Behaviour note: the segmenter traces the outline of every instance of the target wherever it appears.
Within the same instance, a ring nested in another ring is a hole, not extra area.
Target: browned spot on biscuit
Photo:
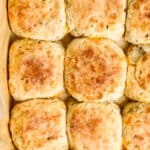
[[[118,18],[119,17],[121,13],[120,14],[122,7],[122,6],[121,2],[117,0],[118,1],[114,0],[108,0],[105,7],[105,14],[108,18],[108,23],[110,24],[115,23]]]
[[[146,110],[146,112],[150,113],[150,107],[147,107]]]
[[[134,138],[139,141],[145,140],[143,139],[145,138],[139,135],[135,135]]]
[[[148,0],[137,0],[133,5],[133,7],[132,5],[134,11],[136,12],[136,16],[135,16],[136,18],[132,20],[137,20],[137,21],[133,21],[132,25],[138,28],[143,31],[150,29],[150,24],[149,26],[150,22],[150,1]],[[141,21],[138,21],[139,19]]]
[[[88,110],[84,109],[82,109],[77,112],[73,114],[71,122],[71,130],[73,135],[74,133],[74,132],[86,137],[87,136],[92,138],[93,136],[93,138],[97,135],[96,131],[98,126],[102,123],[102,118],[99,116],[95,116],[94,114],[94,110],[92,114],[92,110],[86,109]]]
[[[105,24],[101,22],[99,25],[101,29],[103,29],[105,25],[103,25]]]
[[[40,61],[42,60],[33,58],[32,59],[28,59],[24,61],[23,65],[25,66],[24,72],[22,74],[22,78],[26,83],[30,83],[33,84],[33,85],[38,83],[39,84],[44,84],[44,82],[48,79],[50,79],[53,75],[53,68],[52,64],[49,63],[48,66],[45,67],[44,64],[45,63]]]
[[[84,51],[83,53],[83,57],[84,56],[88,58],[92,58],[94,54],[93,50],[91,49],[93,48],[89,48],[89,49]]]

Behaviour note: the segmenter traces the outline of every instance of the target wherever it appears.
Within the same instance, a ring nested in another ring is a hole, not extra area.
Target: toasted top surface
[[[76,94],[81,96],[79,100],[96,100],[102,98],[106,93],[108,94],[114,91],[117,87],[123,83],[124,78],[126,70],[126,59],[122,51],[116,44],[109,40],[103,39],[88,39],[84,38],[80,39],[74,39],[68,47],[65,60],[65,84],[67,89],[72,95],[76,97]]]
[[[148,0],[136,0],[131,6],[132,10],[133,9],[132,11],[136,11],[133,13],[137,14],[137,18],[133,18],[136,19],[137,19],[138,22],[135,21],[137,20],[133,20],[131,21],[135,23],[133,24],[132,25],[137,27],[139,30],[144,31],[144,29],[147,29],[148,32],[148,28],[150,31],[150,1]]]
[[[65,131],[65,114],[66,109],[64,103],[60,101],[54,100],[56,101],[46,100],[33,100],[31,101],[26,102],[19,104],[17,104],[12,110],[10,124],[10,128],[12,135],[13,140],[18,149],[20,150],[43,149],[51,149],[53,146],[54,142],[56,142],[56,144],[60,144],[59,142],[57,143],[57,140],[60,140],[64,138],[64,143],[62,143],[63,145],[67,145]]]
[[[126,37],[128,40],[130,42],[139,44],[150,43],[150,1],[148,0],[128,0],[128,6],[129,6],[127,18],[127,32]]]
[[[72,105],[69,109],[68,119],[68,123],[69,129],[68,129],[70,141],[71,142],[70,144],[72,149],[89,150],[95,149],[108,150],[119,150],[121,145],[121,118],[118,107],[114,104],[110,103],[111,104],[104,103],[98,104],[100,103],[79,103],[81,104],[76,104]]]
[[[14,32],[20,36],[28,37],[36,39],[49,40],[57,40],[61,38],[65,35],[66,29],[66,20],[65,9],[64,0],[9,0],[8,7],[8,13],[11,26]]]
[[[125,92],[127,96],[131,98],[132,99],[144,102],[149,102],[150,100],[150,84],[149,86],[150,80],[150,68],[149,70],[150,62],[150,45],[133,45],[129,47],[128,52],[128,60],[129,64],[128,67],[127,80],[127,84]]]
[[[48,89],[49,87],[52,93],[54,90],[58,92],[57,89],[58,86],[63,87],[63,65],[64,53],[64,49],[61,44],[50,42],[44,41],[28,40],[24,39],[26,40],[20,40],[13,43],[10,49],[9,62],[9,78],[10,88],[12,95],[18,94],[19,90],[26,93],[30,93],[31,95],[30,96],[34,95],[35,97],[36,91],[41,92],[49,92]],[[34,91],[31,94],[30,91]]]
[[[149,150],[150,146],[150,131],[149,127],[150,121],[150,104],[140,103],[137,102],[133,103],[129,103],[125,108],[123,111],[123,144],[124,148],[131,150],[134,149],[143,150]]]
[[[122,28],[122,26],[120,26],[120,21],[123,25],[125,16],[124,15],[125,1],[123,0],[102,0],[104,1],[96,0],[71,0],[67,0],[66,4],[67,8],[67,19],[69,26],[71,30],[76,32],[75,34],[76,36],[83,35],[94,36],[99,35],[98,32],[103,32],[108,30],[113,31],[115,27],[111,27],[119,23],[120,28]],[[120,33],[123,34],[123,33],[124,32]]]

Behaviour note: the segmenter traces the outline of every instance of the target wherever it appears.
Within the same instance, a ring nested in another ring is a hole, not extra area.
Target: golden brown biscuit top
[[[97,30],[104,29],[108,28],[108,25],[116,23],[116,22],[120,16],[122,11],[123,6],[121,1],[119,0],[102,0],[104,1],[96,0],[71,0],[72,12],[75,19],[75,22],[76,26],[84,27],[88,27],[88,25],[91,26],[94,22],[94,24],[98,24],[97,28],[99,29]]]
[[[13,135],[16,134],[14,138],[17,138],[16,144],[20,144],[21,141],[23,143],[17,147],[22,146],[22,148],[27,149],[32,147],[33,148],[39,148],[47,144],[51,141],[61,138],[62,134],[61,131],[60,124],[62,124],[62,120],[61,117],[66,113],[62,114],[62,109],[64,109],[64,105],[60,104],[53,105],[53,102],[46,100],[37,100],[33,101],[29,101],[28,103],[23,103],[15,106],[15,109],[13,109],[12,114],[11,125],[11,129],[13,133]],[[57,108],[57,106],[61,106],[62,108],[61,109]]]
[[[139,103],[132,103],[127,106],[127,110],[126,107],[123,113],[124,133],[123,132],[124,138],[124,146],[129,148],[130,149],[134,149],[134,148],[142,150],[143,148],[148,149],[150,145],[149,146],[150,138],[150,132],[149,128],[150,120],[150,106],[149,104]]]
[[[91,109],[83,109],[77,110],[77,111],[73,113],[72,119],[70,125],[71,123],[71,130],[72,134],[77,133],[83,135],[81,136],[89,137],[90,139],[94,138],[95,139],[98,134],[97,132],[99,125],[103,122],[101,117],[96,111],[96,110],[89,108]]]
[[[12,19],[16,19],[17,22],[16,22],[19,26],[24,32],[32,32],[37,33],[35,32],[43,28],[43,24],[45,27],[50,21],[52,19],[59,16],[60,6],[60,1],[58,0],[54,0],[49,2],[48,0],[10,0],[9,5],[9,10],[8,8],[9,14],[9,18]]]
[[[148,0],[136,0],[134,4],[132,5],[131,6],[132,11],[135,11],[136,16],[135,14],[136,20],[135,18],[133,19],[132,20],[132,24],[133,22],[132,26],[137,28],[142,31],[146,30],[144,29],[148,30],[149,29],[150,31],[150,1]],[[144,36],[148,36],[150,35],[146,35]]]
[[[125,122],[126,126],[128,126],[130,132],[131,128],[134,130],[132,132],[128,133],[128,136],[130,136],[130,139],[127,139],[131,142],[129,143],[132,144],[136,145],[136,148],[142,149],[142,144],[146,144],[146,143],[148,144],[150,140],[149,138],[150,136],[149,126],[150,122],[149,119],[150,121],[150,113],[146,114],[147,113],[136,114],[128,115],[124,120],[124,124]]]
[[[135,75],[136,79],[142,88],[146,90],[150,91],[150,83],[149,85],[150,81],[150,54],[146,53],[148,54],[144,54],[138,61],[136,65],[136,70]]]
[[[113,92],[113,91],[119,83],[119,79],[122,75],[122,63],[123,57],[120,57],[119,53],[115,52],[113,48],[110,48],[112,47],[108,45],[102,46],[90,45],[86,47],[78,49],[79,50],[73,50],[69,49],[68,51],[74,51],[73,53],[67,54],[65,64],[65,66],[67,66],[65,70],[66,70],[66,87],[70,90],[77,93],[80,93],[88,99],[95,100],[93,99],[101,98],[105,93],[109,92]]]
[[[83,147],[80,149],[94,149],[98,148],[105,149],[114,149],[119,147],[120,146],[121,132],[121,119],[119,115],[119,111],[118,107],[115,107],[115,105],[110,105],[110,106],[106,104],[101,105],[97,104],[80,104],[76,106],[78,107],[73,107],[72,112],[71,119],[69,120],[70,126],[70,135],[72,139],[72,146],[79,147]],[[118,130],[114,130],[116,129],[114,128],[117,123],[118,127]],[[110,134],[105,134],[108,132]]]
[[[58,113],[54,113],[56,114],[51,115],[45,112],[41,112],[39,111],[40,114],[37,114],[34,110],[30,111],[32,112],[26,111],[24,115],[23,113],[21,117],[26,118],[25,120],[19,123],[20,122],[17,122],[20,127],[20,129],[17,129],[21,131],[22,139],[24,140],[28,138],[28,136],[37,137],[39,137],[39,139],[36,139],[35,137],[34,141],[31,141],[34,143],[35,147],[40,147],[44,145],[42,144],[45,144],[50,141],[48,140],[53,140],[59,138],[59,131],[56,127],[58,123],[59,125],[59,120],[60,114]],[[29,140],[25,141],[28,142],[28,141]],[[44,129],[43,127],[44,125]],[[40,137],[41,135],[41,139]],[[39,132],[36,132],[37,131]],[[44,137],[46,138],[43,138]]]
[[[23,60],[23,63],[22,63],[24,66],[22,73],[22,80],[24,80],[24,81],[29,83],[30,81],[32,85],[33,84],[39,83],[40,85],[44,83],[44,80],[45,82],[47,78],[48,80],[48,78],[53,76],[52,67],[53,69],[52,65],[50,65],[44,68],[43,65],[44,67],[44,62],[41,60],[37,58],[30,58],[26,60]],[[48,64],[50,64],[49,62]]]
[[[19,61],[18,68],[19,69],[21,76],[21,80],[24,84],[25,87],[26,85],[26,90],[28,85],[30,89],[31,87],[29,86],[33,86],[37,85],[37,87],[43,85],[48,82],[53,82],[55,78],[54,79],[55,73],[54,75],[55,70],[54,65],[54,56],[52,56],[51,52],[49,49],[49,44],[44,42],[40,42],[36,41],[37,42],[30,42],[23,46],[25,47],[21,48],[23,47],[19,47],[17,51],[20,51],[18,55],[18,63]]]

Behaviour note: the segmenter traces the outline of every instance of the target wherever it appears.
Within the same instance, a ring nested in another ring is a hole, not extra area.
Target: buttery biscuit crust
[[[128,0],[128,11],[126,25],[126,35],[125,37],[127,41],[132,43],[135,44],[146,44],[150,43],[150,1],[148,0]]]
[[[150,97],[150,84],[149,86],[150,80],[150,68],[149,70],[150,62],[150,46],[148,45],[140,45],[136,46],[130,46],[129,50],[128,51],[128,67],[127,78],[126,82],[125,95],[131,99],[142,102],[149,102],[150,100],[149,95]]]
[[[67,150],[68,146],[66,134],[66,124],[65,126],[66,109],[64,104],[62,101],[54,100],[55,101],[49,100],[45,100],[37,99],[18,104],[13,108],[11,113],[10,128],[12,134],[12,138],[18,150],[30,150],[35,149],[39,150],[56,149]]]
[[[77,103],[70,106],[68,111],[67,118],[67,128],[70,145],[71,149],[82,150],[94,150],[98,149],[105,150],[120,150],[122,142],[121,135],[122,126],[121,123],[121,118],[118,107],[115,104],[111,103]]]
[[[61,44],[53,42],[43,41],[30,40],[24,39],[26,40],[20,40],[13,43],[10,49],[9,62],[9,86],[11,95],[13,96],[15,100],[25,100],[35,98],[57,97],[61,96],[65,92],[63,84],[64,53],[64,49]]]
[[[137,102],[133,102],[126,105],[123,111],[123,148],[128,150],[132,150],[136,149],[141,150],[149,150],[150,146],[150,131],[149,127],[150,121],[150,104],[141,103]]]
[[[69,93],[78,100],[81,101],[98,101],[117,100],[122,94],[124,87],[126,75],[126,67],[127,65],[125,56],[122,51],[116,44],[109,40],[103,39],[92,39],[80,38],[82,39],[77,39],[73,40],[69,46],[68,46],[65,59],[65,85]]]
[[[51,40],[53,41],[58,40],[64,37],[64,36],[67,32],[66,22],[65,7],[64,0],[9,0],[8,3],[8,13],[10,24],[12,29],[17,35],[29,38],[44,40]]]
[[[96,0],[87,0],[67,0],[66,2],[66,6],[67,22],[73,36],[80,37],[78,36],[98,37],[103,37],[113,39],[115,40],[122,36],[124,32],[125,15],[125,11],[124,10],[126,6],[126,1],[124,0],[102,0],[104,1]]]

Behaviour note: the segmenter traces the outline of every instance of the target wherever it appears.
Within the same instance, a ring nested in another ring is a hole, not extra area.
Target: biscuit
[[[63,80],[64,60],[64,49],[61,44],[53,42],[43,41],[30,40],[24,39],[26,40],[19,40],[13,43],[10,49],[9,58],[9,86],[10,92],[14,99],[17,100],[21,101],[22,100],[26,100],[36,98],[57,97],[58,97],[64,94],[65,92]]]
[[[149,126],[150,122],[150,104],[146,104],[137,102],[131,102],[133,103],[129,103],[127,106],[126,105],[123,111],[123,146],[125,150],[149,150],[150,148],[150,130]]]
[[[71,149],[72,150],[119,150],[121,149],[122,141],[122,124],[120,112],[119,108],[116,104],[110,103],[74,103],[69,106],[69,108],[67,116],[67,127],[69,142]]]
[[[48,150],[48,149],[53,150],[68,150],[68,145],[66,133],[66,108],[63,102],[58,100],[45,100],[37,99],[18,104],[12,109],[10,123],[10,129],[12,136],[13,141],[18,150]]]
[[[64,37],[64,36],[68,31],[66,30],[68,30],[66,26],[66,20],[65,7],[64,0],[9,0],[8,3],[8,12],[9,20],[11,27],[15,34],[19,36],[35,39],[44,40],[51,40],[53,41],[58,40]]]
[[[80,38],[72,41],[69,45],[66,52],[65,61],[65,86],[69,93],[75,98],[79,101],[115,101],[123,95],[124,87],[125,87],[126,71],[127,65],[126,58],[121,48],[113,42],[111,40],[105,39],[96,39]]]
[[[123,35],[124,32],[125,16],[126,0],[87,0],[67,0],[66,3],[66,7],[67,23],[71,32],[73,36],[80,37],[78,36],[99,37],[107,38],[111,39],[116,40]]]
[[[135,44],[146,44],[150,43],[150,1],[148,0],[128,0],[128,9],[126,25],[126,32],[125,37],[127,41],[132,43]]]
[[[136,46],[130,46],[130,47],[128,51],[128,67],[127,78],[126,82],[125,95],[131,99],[134,100],[142,102],[150,102],[150,65],[150,45],[140,45]]]

